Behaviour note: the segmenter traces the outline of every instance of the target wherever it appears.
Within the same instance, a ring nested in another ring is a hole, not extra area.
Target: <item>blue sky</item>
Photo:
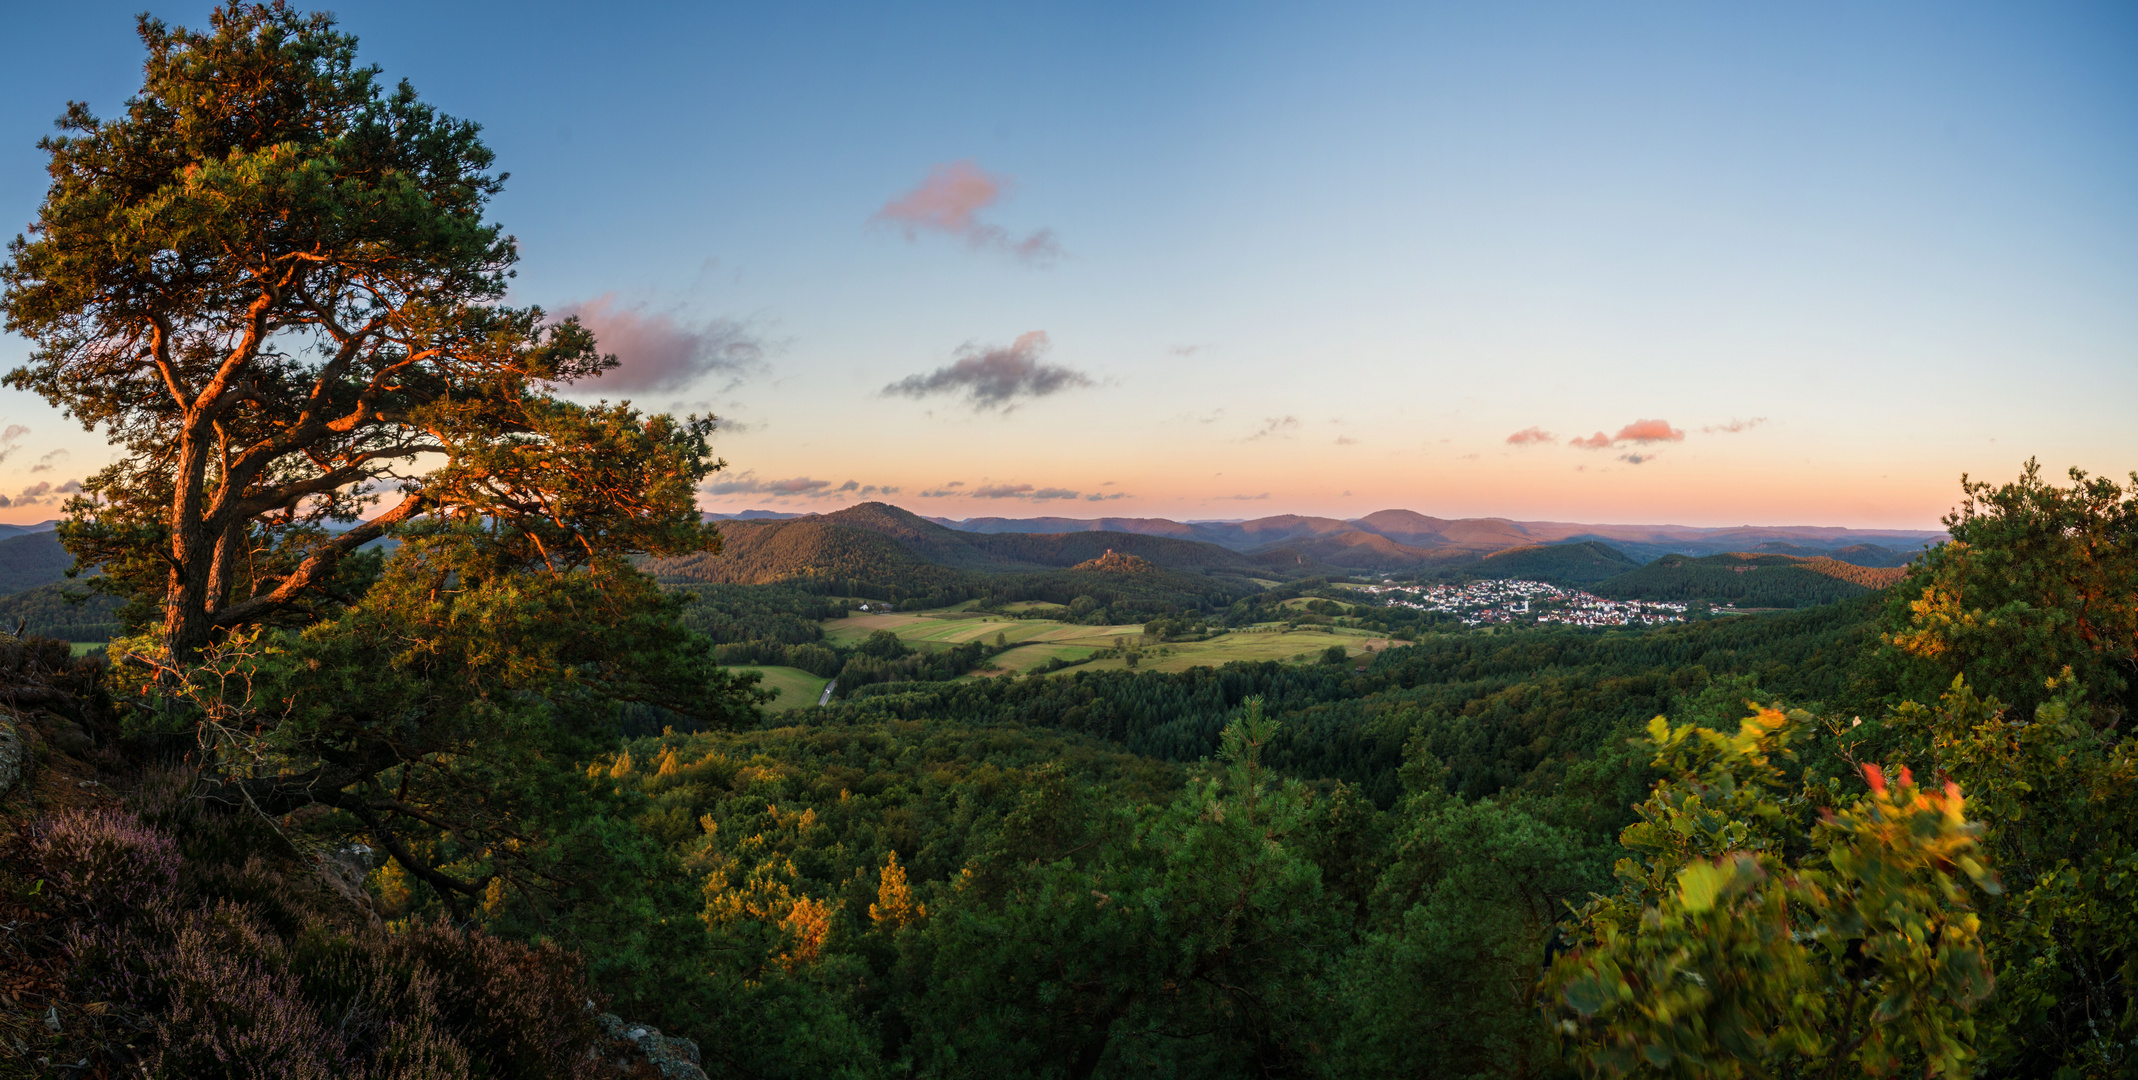
[[[480,121],[511,180],[493,213],[524,245],[514,300],[581,312],[633,351],[611,396],[731,418],[714,508],[832,509],[863,494],[948,516],[1361,514],[1385,507],[1558,520],[1930,526],[1954,500],[1958,473],[2009,477],[2026,457],[2120,474],[2138,465],[2138,8],[2111,4],[1701,6],[1674,4],[960,6],[348,4],[332,7],[364,56],[450,113]],[[140,77],[129,3],[9,8],[0,25],[22,48],[0,79],[0,217],[15,229],[32,219],[44,182],[34,142],[70,97],[112,113]],[[32,398],[0,390],[0,425],[27,428],[0,466],[0,494],[78,476],[105,461],[103,447]],[[168,22],[204,24],[205,6],[155,4]],[[0,510],[0,521],[49,517],[35,501]],[[0,337],[0,365],[22,356],[22,342]]]

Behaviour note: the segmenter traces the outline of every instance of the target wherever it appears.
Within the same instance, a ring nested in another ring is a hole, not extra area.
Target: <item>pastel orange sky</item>
[[[2009,479],[2027,458],[2124,476],[2138,457],[2138,8],[2110,3],[1637,7],[1575,3],[984,8],[962,5],[645,5],[628,20],[590,20],[560,3],[443,5],[360,0],[334,8],[363,55],[449,113],[477,120],[511,178],[493,213],[525,254],[511,299],[586,320],[624,365],[582,394],[725,418],[706,509],[826,510],[876,497],[942,517],[1360,515],[1380,509],[1584,522],[1933,528],[1956,500],[1960,474]],[[34,144],[71,98],[111,113],[139,81],[132,1],[12,8],[0,21],[10,40],[38,40],[0,75],[0,217],[24,228],[47,183]],[[0,522],[55,517],[62,490],[110,461],[105,443],[29,395],[0,388]],[[152,3],[157,17],[198,25],[206,6]],[[26,344],[0,334],[0,369],[22,361]]]

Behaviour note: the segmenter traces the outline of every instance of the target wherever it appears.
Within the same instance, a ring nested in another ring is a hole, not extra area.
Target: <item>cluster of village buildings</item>
[[[1685,603],[1609,599],[1532,580],[1486,580],[1459,586],[1386,584],[1366,587],[1365,591],[1383,596],[1392,605],[1452,614],[1470,626],[1517,623],[1554,623],[1591,627],[1642,626],[1685,621]]]

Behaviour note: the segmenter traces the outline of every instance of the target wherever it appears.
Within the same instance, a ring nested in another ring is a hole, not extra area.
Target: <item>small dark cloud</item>
[[[1335,439],[1335,445],[1355,445],[1358,441],[1354,438],[1349,436],[1340,436]]]
[[[1628,453],[1619,455],[1618,460],[1637,466],[1654,459],[1657,455],[1653,454]]]
[[[1192,344],[1186,345],[1177,345],[1173,346],[1168,350],[1171,354],[1183,357],[1192,356],[1200,350],[1201,346]]]
[[[1032,493],[1032,498],[1041,500],[1058,499],[1078,499],[1082,494],[1076,491],[1057,487],[1041,488]]]
[[[1701,427],[1702,432],[1707,434],[1728,433],[1739,433],[1761,425],[1768,420],[1764,417],[1755,417],[1748,420],[1741,420],[1734,418],[1726,424],[1709,425]]]
[[[1100,494],[1096,493],[1085,495],[1083,500],[1096,502],[1117,500],[1131,497],[1128,493],[1122,492]]]
[[[1071,389],[1095,385],[1088,375],[1064,366],[1044,363],[1041,359],[1051,346],[1047,335],[1039,330],[1022,334],[1008,347],[985,347],[969,344],[959,349],[956,362],[926,374],[916,374],[883,387],[880,395],[919,398],[935,395],[963,395],[974,411],[995,410],[1006,412],[1014,408],[1020,399],[1036,399]]]
[[[835,489],[838,492],[846,492],[859,490],[861,486],[857,481],[850,479]]]
[[[1215,497],[1221,500],[1232,501],[1265,501],[1271,498],[1270,492],[1251,495],[1239,494]]]
[[[1266,417],[1261,427],[1246,437],[1245,441],[1254,441],[1287,434],[1301,425],[1295,416],[1287,415],[1280,417]]]
[[[40,456],[36,464],[28,470],[32,473],[44,472],[53,470],[57,464],[70,456],[68,451],[64,449],[55,449]]]
[[[587,301],[564,305],[555,313],[559,319],[575,316],[594,333],[599,350],[617,357],[620,365],[600,375],[600,388],[630,391],[667,391],[681,388],[709,375],[725,375],[731,385],[764,369],[765,346],[743,324],[722,318],[694,324],[679,319],[674,313],[651,310],[646,304],[624,305],[612,292]]]
[[[21,439],[31,432],[28,427],[20,424],[9,424],[0,433],[0,462],[4,462],[7,458],[20,449]]]
[[[974,488],[970,493],[971,497],[987,499],[1020,498],[1030,497],[1035,487],[1030,484],[990,484]]]

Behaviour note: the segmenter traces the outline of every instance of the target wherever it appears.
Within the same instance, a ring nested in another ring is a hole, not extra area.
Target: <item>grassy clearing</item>
[[[997,674],[1029,672],[1056,658],[1078,660],[1123,641],[1141,652],[1138,669],[1177,671],[1244,660],[1318,663],[1330,645],[1342,645],[1354,660],[1391,646],[1391,639],[1371,631],[1331,626],[1286,630],[1281,622],[1238,629],[1204,642],[1178,642],[1160,646],[1142,647],[1140,625],[1086,626],[1039,619],[1015,619],[969,612],[933,611],[882,615],[856,615],[823,623],[828,639],[851,645],[882,629],[890,631],[914,648],[931,651],[975,640],[1001,640],[1016,647],[996,657]],[[1115,657],[1082,666],[1098,670],[1126,668],[1125,658]]]
[[[795,668],[779,666],[737,666],[730,669],[736,671],[754,671],[763,674],[761,688],[779,691],[779,695],[764,707],[767,712],[782,712],[798,708],[815,707],[828,680]]]
[[[94,652],[101,651],[107,648],[108,642],[70,642],[70,652],[72,656],[79,657]]]

